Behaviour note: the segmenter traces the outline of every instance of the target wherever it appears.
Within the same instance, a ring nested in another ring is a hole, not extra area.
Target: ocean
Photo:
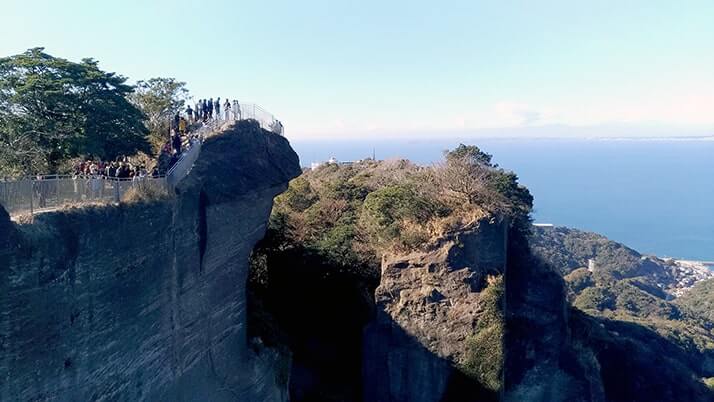
[[[430,164],[441,159],[444,150],[456,147],[459,143],[474,144],[494,156],[494,161],[502,167],[517,173],[521,182],[529,188],[535,199],[534,218],[537,223],[550,223],[599,233],[645,254],[684,259],[714,261],[714,140],[543,139],[470,139],[402,140],[396,139],[375,141],[345,140],[292,140],[292,145],[299,155],[303,166],[334,157],[341,161],[358,160],[375,154],[378,159],[403,158],[422,164]]]

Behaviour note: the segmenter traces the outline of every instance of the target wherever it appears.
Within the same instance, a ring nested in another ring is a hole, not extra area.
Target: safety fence
[[[261,107],[253,103],[239,103],[237,110],[233,104],[229,110],[221,109],[220,114],[216,114],[213,120],[209,121],[209,123],[214,122],[244,120],[253,120],[257,121],[262,129],[278,134],[283,135],[283,128],[281,123],[270,113]]]
[[[0,203],[11,216],[34,214],[80,205],[118,203],[131,188],[140,191],[149,189],[168,190],[167,177],[138,177],[131,179],[102,177],[98,175],[46,175],[12,180],[0,180]]]
[[[166,179],[169,186],[174,187],[178,184],[178,182],[188,175],[189,172],[198,158],[201,149],[202,143],[201,137],[197,137],[193,142],[174,165],[170,168],[166,175]]]
[[[257,105],[248,103],[249,104],[241,104],[239,108],[241,112],[239,117],[243,120],[248,119],[252,119],[257,121],[264,130],[273,132],[282,135],[282,126],[277,126],[278,122],[273,115]]]
[[[159,190],[168,191],[174,188],[190,171],[200,154],[203,140],[227,121],[236,120],[255,120],[264,130],[282,135],[282,125],[269,113],[255,104],[240,104],[240,114],[236,113],[223,114],[221,119],[215,118],[200,125],[182,145],[183,151],[179,158],[168,171],[165,176],[150,176],[130,178],[118,178],[99,175],[44,175],[11,179],[0,178],[0,203],[11,216],[30,215],[74,206],[115,203],[120,202],[131,189],[139,191]]]

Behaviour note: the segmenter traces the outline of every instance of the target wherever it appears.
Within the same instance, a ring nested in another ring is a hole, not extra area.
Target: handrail
[[[127,178],[106,177],[98,175],[54,175],[50,178],[44,178],[28,177],[0,182],[0,202],[11,216],[15,216],[28,214],[33,215],[39,212],[62,209],[66,207],[93,204],[99,204],[118,203],[130,188],[150,188],[165,189],[167,185],[167,180],[165,176],[154,177],[150,176]]]
[[[251,103],[239,103],[239,114],[233,110],[229,113],[233,118],[225,114],[203,123],[193,134],[198,137],[170,168],[165,175],[127,178],[112,177],[101,174],[76,174],[72,175],[54,174],[25,176],[10,178],[0,176],[0,204],[13,216],[28,214],[32,215],[40,211],[55,210],[70,206],[94,204],[118,203],[129,189],[138,185],[165,188],[173,188],[188,175],[199,156],[204,138],[217,129],[226,121],[255,120],[263,130],[283,135],[282,125],[276,120],[274,116],[259,106]]]
[[[61,179],[70,179],[74,180],[83,179],[99,179],[109,181],[134,181],[146,178],[156,179],[165,178],[167,175],[152,175],[148,174],[142,177],[138,176],[126,178],[121,177],[107,176],[103,174],[75,174],[71,175],[67,174],[54,174],[50,175],[27,175],[15,177],[0,177],[0,183],[10,183],[29,180],[38,182]]]
[[[167,181],[171,187],[175,187],[181,179],[187,176],[197,159],[201,149],[202,142],[199,138],[174,164],[169,170],[166,175]]]

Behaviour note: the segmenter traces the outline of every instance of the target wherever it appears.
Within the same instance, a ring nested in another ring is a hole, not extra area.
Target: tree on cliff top
[[[112,159],[119,155],[149,150],[142,112],[128,101],[127,97],[133,90],[124,77],[98,69],[98,62],[92,59],[83,59],[79,64],[44,53],[43,48],[33,48],[21,54],[0,59],[0,174],[6,175],[56,172],[63,163],[71,158],[83,155],[91,155],[106,159]]]
[[[170,122],[175,114],[183,111],[187,100],[189,91],[186,88],[185,82],[180,82],[173,78],[166,78],[159,77],[137,82],[136,90],[130,97],[131,101],[147,116],[147,125],[150,133],[149,138],[155,150],[159,150],[167,140],[170,127]]]
[[[445,194],[457,204],[464,204],[468,207],[476,207],[489,211],[509,216],[519,227],[528,228],[530,221],[529,215],[532,208],[533,198],[528,189],[518,183],[518,178],[515,173],[501,169],[497,164],[492,163],[492,156],[480,150],[477,146],[460,144],[456,149],[444,153],[444,161],[438,164],[433,170],[432,178],[436,186],[442,188]]]

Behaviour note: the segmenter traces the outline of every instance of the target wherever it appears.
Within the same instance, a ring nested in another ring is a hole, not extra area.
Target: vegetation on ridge
[[[153,78],[146,81],[139,81],[136,86],[135,91],[128,97],[144,114],[146,118],[146,125],[148,129],[148,138],[153,148],[154,152],[158,152],[165,143],[168,137],[170,130],[170,122],[177,113],[183,112],[188,96],[188,91],[186,88],[186,83],[178,81],[173,78]]]
[[[115,73],[102,71],[95,59],[84,59],[78,63],[46,54],[43,48],[32,48],[21,54],[0,58],[0,176],[61,173],[70,169],[71,159],[90,157],[113,161],[118,156],[152,152],[151,146],[166,140],[168,117],[180,109],[186,97],[185,84],[170,78],[156,78],[146,81],[139,81],[137,88],[127,84],[127,78]]]
[[[429,242],[451,231],[461,229],[484,216],[494,214],[509,216],[515,224],[527,231],[532,198],[528,190],[518,184],[517,176],[492,164],[491,157],[476,147],[463,145],[445,154],[445,161],[432,167],[422,167],[405,160],[378,161],[366,160],[347,166],[327,164],[292,181],[287,191],[276,199],[269,230],[281,234],[274,239],[281,241],[283,247],[299,244],[338,264],[347,266],[372,265],[381,254],[390,250],[406,251],[426,246]]]
[[[697,283],[693,288],[674,301],[677,305],[692,312],[708,322],[713,323],[714,321],[714,278]]]
[[[688,365],[703,376],[711,377],[714,372],[707,361],[714,359],[714,329],[710,312],[712,280],[702,282],[676,300],[665,290],[676,280],[672,276],[667,262],[643,256],[633,250],[597,234],[564,228],[539,228],[534,231],[530,243],[535,252],[563,275],[571,305],[590,315],[628,323],[634,323],[648,329],[670,341],[681,349]],[[587,270],[588,260],[594,261],[594,271]],[[623,324],[618,324],[625,328],[634,328]]]
[[[362,332],[374,313],[374,291],[379,282],[381,256],[386,253],[403,253],[433,247],[438,239],[455,231],[461,231],[485,217],[499,215],[509,217],[513,226],[528,231],[532,198],[527,190],[518,184],[517,176],[492,164],[490,156],[474,146],[462,145],[445,155],[444,161],[434,166],[419,166],[405,160],[374,161],[366,160],[349,165],[327,164],[294,179],[286,192],[276,198],[267,235],[254,251],[249,285],[252,323],[248,329],[268,328],[267,332],[256,333],[267,341],[289,343],[297,367],[307,367],[320,374],[321,387],[306,391],[311,386],[294,381],[290,384],[318,400],[360,401]],[[469,354],[461,370],[489,390],[500,388],[502,313],[497,305],[502,293],[501,278],[494,277],[485,291],[481,314],[485,319],[465,346]],[[339,396],[326,394],[333,388],[344,390]],[[278,328],[286,332],[277,337]],[[316,352],[315,347],[324,349],[323,353]]]
[[[93,154],[105,159],[111,159],[123,154],[132,154],[138,151],[149,151],[142,113],[126,98],[133,90],[126,82],[126,78],[100,70],[97,61],[88,58],[76,63],[45,54],[42,48],[34,48],[22,54],[0,59],[0,162],[0,170],[3,174],[56,171],[62,162],[70,158],[85,154]]]

